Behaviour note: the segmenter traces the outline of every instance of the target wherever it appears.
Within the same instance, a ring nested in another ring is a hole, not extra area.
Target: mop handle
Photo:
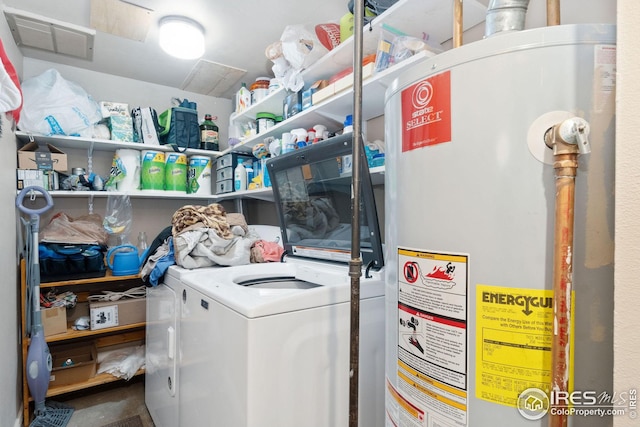
[[[50,195],[44,188],[37,186],[28,186],[22,190],[18,195],[16,201],[16,205],[22,212],[31,216],[31,217],[39,215],[45,212],[50,209],[53,205],[53,201]],[[32,191],[40,192],[44,196],[46,203],[44,207],[37,209],[30,209],[23,205],[23,201],[25,196]]]
[[[40,215],[50,209],[53,205],[53,201],[50,195],[44,188],[37,186],[30,186],[23,189],[16,198],[16,205],[19,210],[26,214],[30,215],[30,223],[32,238],[32,265],[28,266],[30,270],[28,284],[32,290],[32,296],[33,312],[37,318],[40,314],[40,275],[38,247],[38,236]],[[36,191],[42,193],[46,201],[46,205],[38,209],[30,209],[23,205],[25,195],[32,191]],[[36,323],[40,323],[40,319],[36,318]]]

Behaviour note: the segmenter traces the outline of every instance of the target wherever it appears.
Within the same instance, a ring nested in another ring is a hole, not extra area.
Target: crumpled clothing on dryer
[[[206,206],[186,205],[178,209],[172,216],[172,233],[174,238],[181,232],[187,228],[195,224],[200,223],[205,227],[213,229],[220,237],[229,239],[233,237],[224,207],[218,203],[213,203]]]
[[[245,265],[250,263],[250,255],[251,247],[255,241],[259,240],[259,236],[252,232],[240,235],[236,235],[230,239],[221,238],[213,229],[196,224],[179,233],[174,239],[174,251],[176,263],[185,268],[191,269],[219,265],[226,266]],[[234,229],[241,230],[239,226]]]
[[[149,283],[154,287],[158,285],[163,276],[170,266],[175,264],[172,238],[171,236],[166,239],[162,245],[158,247],[154,253],[149,257],[141,270],[140,276],[144,280],[148,279]]]
[[[250,264],[250,249],[252,245],[259,237],[254,233],[250,233],[243,214],[226,214],[225,208],[215,202],[207,206],[186,205],[175,212],[172,218],[172,228],[175,261],[177,265],[190,269],[218,265],[228,266]]]

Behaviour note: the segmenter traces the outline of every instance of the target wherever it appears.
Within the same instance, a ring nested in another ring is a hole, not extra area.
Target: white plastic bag
[[[303,25],[288,25],[285,29],[279,41],[267,47],[266,56],[275,63],[272,69],[276,78],[278,78],[285,88],[291,91],[296,92],[303,88],[304,82],[301,76],[301,72],[319,59],[328,52],[328,49],[321,43],[313,29],[310,29]]]
[[[84,131],[89,130],[102,119],[98,103],[81,87],[77,84],[64,79],[56,69],[50,69],[37,76],[27,79],[22,83],[23,105],[18,128],[23,131],[47,135],[61,135],[78,136]]]
[[[143,344],[139,346],[122,348],[105,352],[98,355],[98,359],[99,367],[96,373],[109,373],[116,377],[128,380],[132,378],[141,367],[145,366],[145,348]]]
[[[285,28],[281,38],[283,55],[287,60],[293,69],[302,70],[314,63],[321,57],[328,52],[327,48],[322,45],[315,32],[303,25],[290,25]]]

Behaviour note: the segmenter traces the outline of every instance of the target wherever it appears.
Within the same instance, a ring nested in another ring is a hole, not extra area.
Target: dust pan
[[[74,408],[64,404],[56,402],[48,402],[44,405],[44,410],[36,408],[35,414],[35,418],[31,423],[29,427],[66,427],[73,413]]]

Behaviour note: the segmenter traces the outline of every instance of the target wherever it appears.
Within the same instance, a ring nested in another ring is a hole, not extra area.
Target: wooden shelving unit
[[[75,330],[70,328],[69,321],[66,333],[57,334],[46,337],[47,343],[52,344],[71,342],[82,342],[93,341],[98,349],[120,344],[144,342],[145,338],[145,322],[136,323],[97,330]],[[66,281],[44,282],[40,284],[41,292],[50,289],[73,290],[78,296],[78,303],[86,303],[88,295],[92,293],[97,293],[101,290],[114,290],[114,288],[123,287],[129,288],[143,285],[138,275],[120,276],[112,276],[109,270],[104,277],[70,280]],[[30,341],[26,321],[26,267],[24,258],[20,264],[21,325],[23,380],[23,419],[25,427],[29,425],[32,419],[33,401],[28,388],[26,370],[26,361]],[[86,380],[71,384],[56,386],[50,386],[47,392],[47,398],[123,380],[108,373],[102,373]],[[140,369],[135,375],[144,374],[144,369]]]
[[[85,381],[69,385],[55,387],[49,390],[46,397],[50,397],[69,393],[81,390],[88,388],[106,384],[116,381],[120,381],[120,379],[110,374],[106,373],[102,373],[95,376]],[[142,369],[136,373],[136,377],[138,375],[144,374],[144,370]]]

